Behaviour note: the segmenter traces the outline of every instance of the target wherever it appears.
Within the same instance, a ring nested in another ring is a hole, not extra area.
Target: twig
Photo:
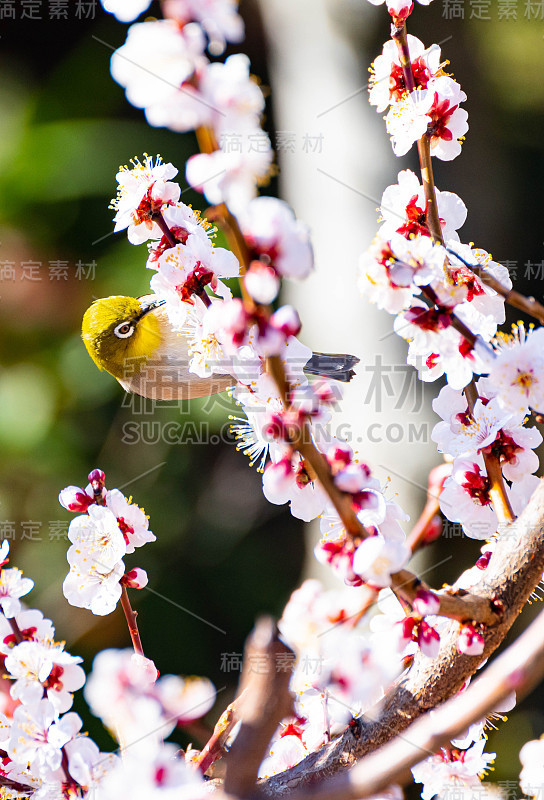
[[[450,463],[444,463],[432,469],[429,474],[428,483],[427,498],[425,506],[418,520],[407,537],[406,542],[414,554],[419,548],[425,544],[430,529],[434,523],[439,513],[439,497],[444,480],[451,474],[452,466]]]
[[[134,650],[136,654],[144,656],[144,653],[136,620],[138,614],[132,608],[128,597],[128,593],[125,585],[122,585],[121,604],[125,615]]]
[[[271,739],[280,721],[293,713],[292,699],[288,688],[295,656],[292,650],[279,639],[275,623],[269,618],[262,618],[257,623],[254,631],[246,644],[239,695],[237,699],[237,714],[242,721],[240,729],[226,759],[226,773],[224,788],[226,793],[238,797],[245,797],[254,789],[259,768]]]
[[[212,764],[224,755],[224,746],[230,732],[237,721],[237,707],[240,700],[240,696],[230,703],[220,717],[214,728],[213,733],[195,761],[195,764],[200,770],[204,774]]]
[[[482,454],[489,483],[489,493],[495,512],[500,523],[511,524],[516,518],[507,494],[498,456],[491,453],[487,453],[483,452]],[[474,407],[479,397],[474,378],[464,390],[470,412],[473,416]]]
[[[439,218],[430,150],[430,141],[429,136],[426,132],[417,142],[424,193],[426,204],[426,221],[432,239],[436,242],[443,244],[442,230]],[[396,42],[406,88],[409,93],[413,92],[416,88],[407,39],[406,24],[392,31],[392,39]]]

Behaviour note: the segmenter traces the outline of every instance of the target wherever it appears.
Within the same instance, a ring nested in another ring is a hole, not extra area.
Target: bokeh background
[[[176,408],[126,397],[112,377],[98,372],[84,350],[79,333],[81,315],[93,299],[110,294],[145,295],[149,284],[145,248],[133,248],[122,235],[113,236],[109,200],[115,193],[115,171],[135,155],[159,153],[180,167],[184,201],[204,210],[206,202],[183,184],[183,163],[197,149],[194,137],[151,128],[109,76],[110,52],[124,42],[127,29],[95,4],[69,1],[67,18],[49,19],[49,0],[36,5],[42,19],[23,18],[23,2],[1,3],[0,94],[0,351],[0,533],[12,541],[12,561],[37,582],[29,602],[54,620],[59,638],[89,663],[97,649],[130,645],[122,612],[101,619],[69,606],[62,595],[69,516],[57,503],[58,491],[68,484],[85,484],[88,471],[97,465],[106,471],[108,486],[121,488],[148,512],[158,542],[127,559],[127,564],[143,566],[150,574],[150,589],[135,597],[144,647],[162,672],[208,675],[220,690],[217,711],[230,700],[238,675],[222,669],[223,653],[239,653],[256,616],[264,611],[278,615],[303,571],[307,547],[302,524],[282,508],[269,505],[262,496],[260,477],[236,449],[228,430],[228,415],[237,413],[227,397]],[[544,274],[543,198],[544,160],[543,3],[526,0],[437,0],[428,8],[416,7],[409,29],[427,43],[437,42],[467,94],[470,130],[460,159],[436,165],[437,186],[459,193],[470,210],[461,238],[481,245],[509,267],[519,289],[542,299]],[[361,88],[368,82],[367,68],[388,35],[388,15],[362,0],[318,1],[329,25],[357,58]],[[537,692],[490,743],[502,754],[493,779],[515,779],[519,743],[544,731],[541,693]],[[278,44],[269,38],[257,3],[241,0],[248,35],[243,47],[265,87],[271,85],[268,54]],[[452,556],[446,567],[427,577],[433,583],[449,580],[475,557],[477,544],[456,538],[438,541],[430,558],[435,563]],[[398,160],[388,151],[382,187],[394,181],[397,170],[417,166],[410,156]],[[375,114],[367,136],[361,131],[361,157],[373,159],[364,142],[384,133],[381,118]],[[331,208],[330,236],[341,235],[342,208]],[[108,737],[87,713],[84,721],[105,747]],[[276,194],[286,162],[280,158],[279,173],[263,191]],[[269,100],[265,124],[274,141],[274,105]],[[369,203],[365,225],[374,224],[376,207]],[[365,343],[352,341],[353,352],[363,356]],[[316,65],[300,62],[302,76]],[[429,463],[439,463],[431,442]],[[366,103],[365,91],[349,102]],[[6,6],[15,8],[15,18],[7,17]],[[538,603],[523,616],[527,622]]]

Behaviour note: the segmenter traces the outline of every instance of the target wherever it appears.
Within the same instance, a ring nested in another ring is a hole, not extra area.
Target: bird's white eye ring
[[[126,321],[116,326],[114,330],[114,334],[119,338],[128,338],[132,336],[134,332],[134,326],[131,321]]]

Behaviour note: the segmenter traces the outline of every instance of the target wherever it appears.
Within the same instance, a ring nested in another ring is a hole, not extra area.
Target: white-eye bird
[[[89,354],[99,368],[111,374],[127,392],[158,400],[188,399],[207,396],[223,391],[236,382],[230,375],[218,374],[203,378],[189,371],[190,358],[186,336],[174,330],[163,307],[164,302],[152,294],[138,298],[113,296],[96,300],[85,312],[82,323],[82,339]],[[304,368],[305,372],[346,382],[354,376],[353,368],[360,360],[351,355],[314,353]]]

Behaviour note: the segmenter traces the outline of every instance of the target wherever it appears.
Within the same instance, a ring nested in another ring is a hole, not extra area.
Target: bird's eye
[[[134,331],[134,327],[133,323],[129,321],[126,321],[116,326],[114,330],[114,334],[119,338],[128,338],[133,335]]]

